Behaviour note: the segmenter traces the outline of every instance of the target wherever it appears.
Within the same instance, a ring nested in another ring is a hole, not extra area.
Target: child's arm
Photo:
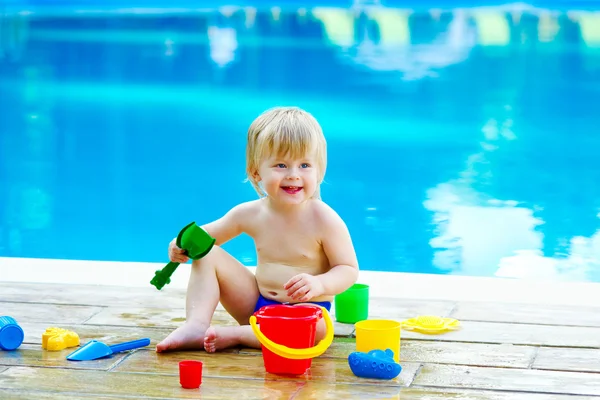
[[[207,233],[215,239],[215,244],[220,246],[243,232],[245,224],[244,222],[249,209],[252,207],[250,203],[243,203],[234,207],[223,216],[217,220],[201,226]],[[184,250],[177,247],[176,242],[177,238],[173,238],[169,245],[169,257],[171,262],[186,263],[189,259]]]
[[[235,207],[228,212],[221,218],[201,227],[209,234],[208,239],[210,246],[202,249],[203,251],[198,253],[192,257],[203,257],[212,248],[213,244],[220,245],[241,234],[244,225],[243,221],[248,207],[245,203]],[[169,243],[169,256],[170,262],[161,270],[156,271],[155,275],[150,283],[160,290],[162,287],[170,282],[170,278],[180,263],[186,263],[189,259],[188,255],[185,250],[178,247],[176,237]],[[189,224],[187,228],[193,224]]]
[[[346,225],[339,215],[329,208],[325,216],[325,220],[322,243],[323,248],[332,268],[327,272],[318,276],[323,286],[324,295],[336,295],[346,290],[357,281],[359,268],[357,258],[350,234]]]
[[[234,207],[225,214],[225,215],[218,219],[202,226],[212,237],[216,239],[215,244],[220,246],[232,239],[240,235],[243,231],[244,222],[243,222],[248,214],[248,210],[251,206],[251,203],[243,203]]]

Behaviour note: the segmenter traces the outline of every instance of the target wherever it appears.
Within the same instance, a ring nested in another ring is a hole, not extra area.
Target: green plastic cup
[[[335,317],[337,322],[353,324],[360,321],[368,319],[369,290],[369,286],[365,284],[360,284],[356,283],[345,291],[335,296]]]

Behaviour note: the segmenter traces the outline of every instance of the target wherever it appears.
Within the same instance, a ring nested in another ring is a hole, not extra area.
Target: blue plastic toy
[[[24,339],[24,334],[23,330],[19,325],[15,319],[9,316],[0,316],[0,349],[5,351],[9,351],[16,350],[22,343]]]
[[[349,365],[353,373],[358,377],[390,380],[398,376],[402,369],[400,365],[394,361],[394,352],[390,349],[386,349],[385,351],[379,350],[372,350],[367,353],[361,352],[354,352],[349,355],[348,359]]]

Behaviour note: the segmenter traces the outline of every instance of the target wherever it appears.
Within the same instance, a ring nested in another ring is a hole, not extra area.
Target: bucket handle
[[[252,315],[249,321],[255,335],[263,346],[272,352],[282,357],[290,359],[306,359],[318,357],[326,351],[333,341],[334,335],[334,327],[328,313],[325,308],[319,306],[323,312],[323,316],[326,326],[326,336],[315,346],[310,348],[304,349],[289,348],[289,347],[275,343],[266,337],[260,330],[260,329],[256,323],[256,317]]]

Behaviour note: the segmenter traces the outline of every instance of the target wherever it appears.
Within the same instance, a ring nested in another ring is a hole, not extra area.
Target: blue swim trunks
[[[270,305],[281,304],[290,304],[288,303],[283,303],[273,300],[267,299],[260,294],[254,310],[253,312],[257,311],[264,306]],[[325,302],[307,302],[305,303],[315,304],[324,307],[329,313],[331,308],[332,303],[328,301],[323,301]]]

